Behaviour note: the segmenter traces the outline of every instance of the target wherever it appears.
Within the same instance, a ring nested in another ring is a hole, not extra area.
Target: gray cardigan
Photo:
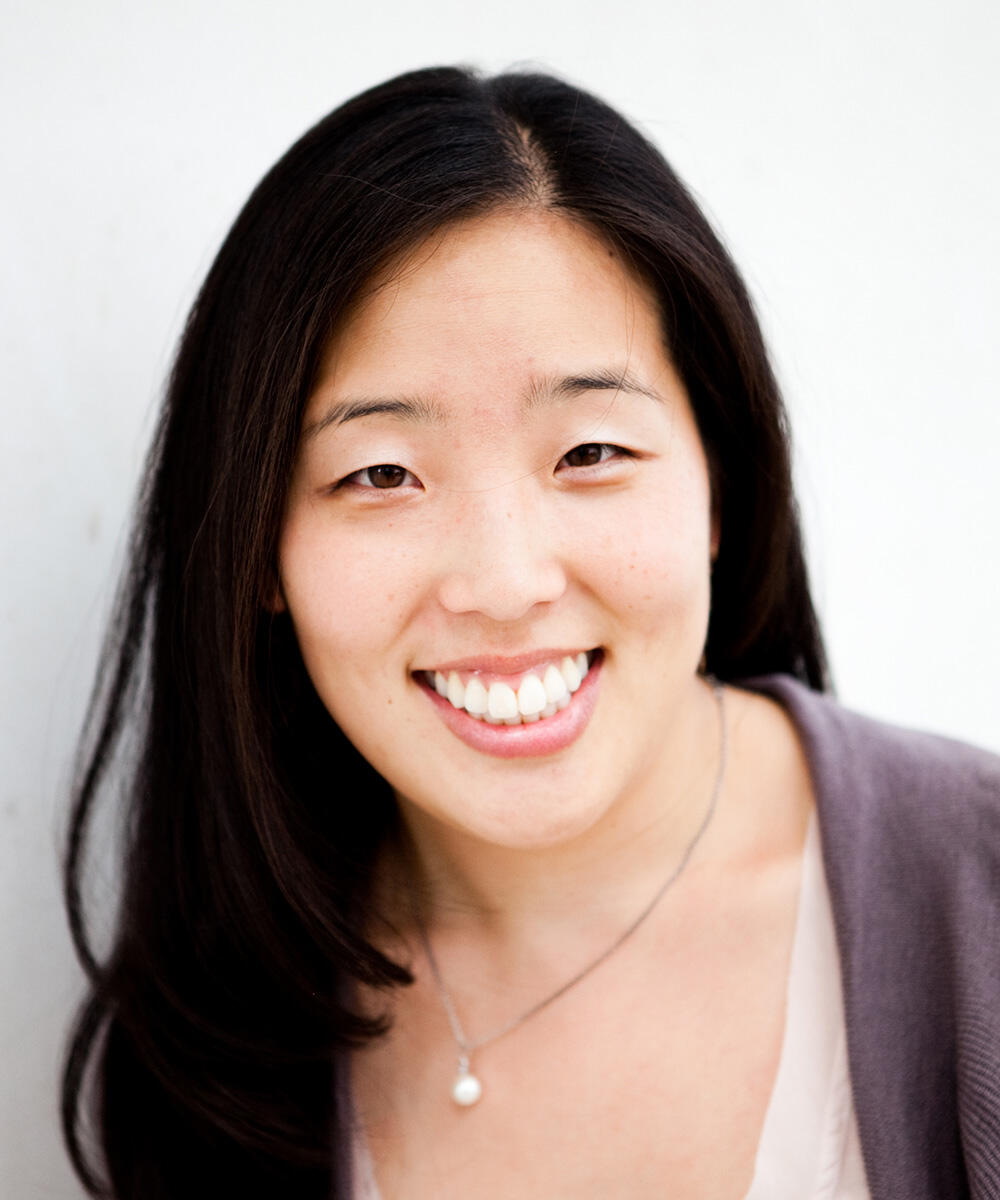
[[[815,790],[823,853],[841,961],[851,1080],[867,1177],[874,1200],[950,1200],[961,1197],[1000,1199],[1000,757],[948,739],[897,729],[850,712],[786,676],[766,676],[741,685],[772,696],[785,707],[802,737]]]

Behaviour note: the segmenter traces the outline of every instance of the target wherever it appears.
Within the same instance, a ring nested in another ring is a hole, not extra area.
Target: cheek
[[[355,698],[386,669],[391,657],[386,653],[405,624],[415,593],[412,556],[388,553],[379,539],[340,530],[334,538],[329,531],[306,524],[288,526],[282,539],[280,561],[282,589],[308,672],[329,707],[332,696],[344,689]]]
[[[661,503],[634,506],[599,532],[593,529],[585,551],[588,563],[587,574],[607,602],[634,626],[659,636],[682,620],[700,622],[710,594],[711,525],[707,498],[697,488],[693,494],[661,492]]]

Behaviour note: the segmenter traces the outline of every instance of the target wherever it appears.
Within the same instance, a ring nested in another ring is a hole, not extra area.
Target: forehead
[[[646,369],[656,371],[665,358],[662,323],[651,289],[626,267],[620,251],[587,227],[563,215],[545,211],[502,211],[461,221],[430,236],[379,274],[335,332],[324,356],[317,393],[381,390],[449,392],[468,388],[522,386],[528,375],[575,370],[583,356],[588,362],[645,363]]]

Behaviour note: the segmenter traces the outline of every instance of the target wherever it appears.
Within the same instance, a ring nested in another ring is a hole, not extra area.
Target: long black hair
[[[351,1006],[357,980],[383,988],[407,983],[408,973],[368,943],[364,916],[373,857],[396,820],[389,787],[340,732],[308,682],[287,615],[272,613],[278,537],[304,410],[329,335],[365,285],[383,265],[450,221],[502,207],[531,206],[566,212],[614,244],[658,295],[670,354],[688,390],[710,464],[723,535],[713,575],[706,667],[723,680],[778,670],[824,688],[824,654],[809,591],[793,494],[784,411],[747,292],[723,246],[659,152],[611,108],[571,85],[540,74],[512,74],[483,79],[464,69],[414,71],[366,92],[331,113],[293,146],[256,188],[226,239],[191,312],[174,364],[132,534],[130,557],[86,727],[67,842],[65,888],[72,933],[91,983],[67,1052],[63,1088],[63,1127],[73,1164],[90,1193],[126,1200],[348,1196],[349,1126],[343,1074],[348,1051],[381,1031]],[[99,957],[90,946],[82,900],[87,831],[98,798],[123,806],[123,887],[110,948]]]

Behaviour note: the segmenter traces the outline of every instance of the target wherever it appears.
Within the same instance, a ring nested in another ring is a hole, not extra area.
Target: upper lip
[[[491,654],[483,654],[450,660],[422,669],[445,674],[452,671],[461,672],[483,672],[499,675],[516,675],[537,666],[548,663],[557,663],[567,656],[573,658],[582,651],[590,653],[590,649],[580,644],[567,648],[545,648],[534,650],[511,656]]]

